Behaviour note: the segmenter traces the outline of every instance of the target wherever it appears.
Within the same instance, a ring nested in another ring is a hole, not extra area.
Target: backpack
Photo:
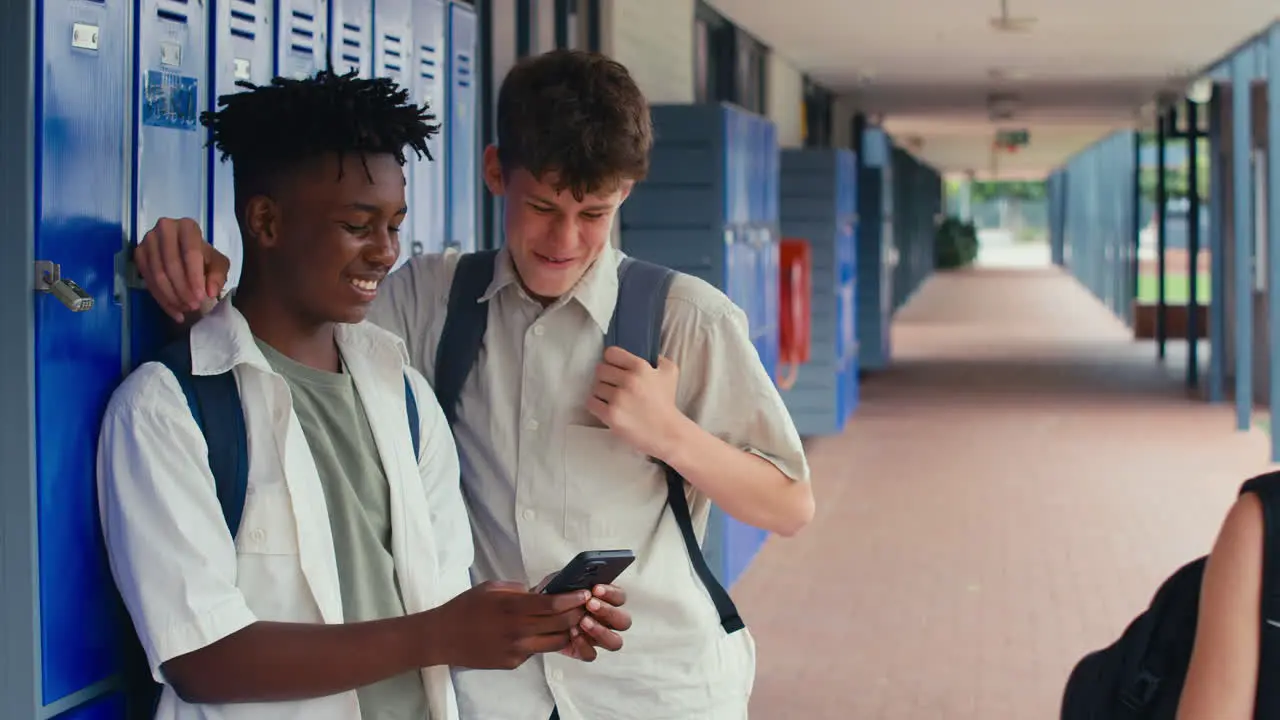
[[[240,526],[248,483],[248,438],[238,386],[231,370],[215,375],[196,375],[191,372],[191,351],[188,337],[184,336],[161,349],[155,358],[173,373],[184,393],[190,410],[207,443],[209,464],[214,478],[216,493],[229,531],[234,539]],[[147,659],[130,624],[124,674],[126,687],[126,718],[153,718],[160,698],[161,686],[152,679]],[[407,373],[404,382],[409,428],[416,458],[421,455],[418,407]]]
[[[1200,592],[1206,557],[1200,557],[1177,570],[1158,589],[1148,609],[1133,620],[1114,644],[1085,656],[1074,668],[1066,684],[1061,709],[1061,720],[1174,720],[1192,652],[1197,623]],[[1273,472],[1250,479],[1241,487],[1240,494],[1255,493],[1263,505],[1265,529],[1259,678],[1280,677],[1280,627],[1267,618],[1280,618],[1280,506],[1280,472]],[[1275,682],[1257,683],[1255,718],[1280,718],[1280,689]]]
[[[497,251],[490,250],[463,254],[459,259],[448,301],[447,314],[435,360],[434,391],[448,421],[452,426],[457,420],[457,407],[463,385],[476,361],[482,346],[488,318],[488,304],[479,301],[492,281]],[[661,329],[667,294],[675,272],[665,267],[625,257],[618,268],[619,287],[616,305],[605,336],[605,346],[617,345],[657,367]],[[666,476],[668,505],[680,530],[692,566],[709,593],[725,633],[734,633],[745,626],[730,596],[709,568],[695,534],[684,490],[685,479],[663,463]]]

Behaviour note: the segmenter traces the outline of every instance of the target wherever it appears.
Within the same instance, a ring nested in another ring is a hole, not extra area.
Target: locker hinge
[[[119,305],[123,305],[127,291],[131,289],[140,290],[146,289],[145,282],[138,272],[137,267],[133,260],[133,247],[128,247],[117,253],[115,257],[115,269],[114,300]]]

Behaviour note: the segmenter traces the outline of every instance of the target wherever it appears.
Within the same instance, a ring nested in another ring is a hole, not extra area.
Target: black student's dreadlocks
[[[340,76],[327,69],[305,80],[277,78],[262,87],[244,81],[236,83],[249,91],[218,97],[219,110],[202,113],[201,121],[210,131],[210,142],[221,154],[222,160],[232,159],[237,185],[259,183],[275,172],[326,153],[367,155],[392,154],[402,166],[406,161],[404,147],[410,147],[421,157],[432,159],[427,143],[440,129],[428,107],[408,103],[408,91],[387,78],[359,79],[354,71]]]

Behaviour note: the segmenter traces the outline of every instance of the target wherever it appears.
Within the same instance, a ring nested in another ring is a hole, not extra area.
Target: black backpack
[[[1148,609],[1132,621],[1118,640],[1109,646],[1085,656],[1074,668],[1066,684],[1061,710],[1061,720],[1174,720],[1194,644],[1201,586],[1206,558],[1202,556],[1179,569],[1159,587]],[[1280,678],[1280,627],[1267,618],[1280,618],[1280,515],[1280,472],[1273,472],[1247,480],[1239,494],[1254,493],[1262,503],[1265,527],[1262,616],[1259,620],[1261,637],[1259,678]],[[1276,682],[1258,683],[1254,718],[1280,718],[1280,686]]]

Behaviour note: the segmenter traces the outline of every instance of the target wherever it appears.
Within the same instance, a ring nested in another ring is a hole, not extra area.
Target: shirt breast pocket
[[[301,569],[297,527],[292,511],[288,490],[283,481],[268,480],[262,483],[250,482],[240,528],[235,541],[237,553],[237,585],[241,590],[251,611],[261,620],[285,622],[318,621],[312,604],[306,601],[311,596]]]
[[[615,436],[608,429],[581,425],[568,425],[566,429],[564,449],[565,493],[565,536],[569,541],[634,548],[640,546],[652,535],[665,507],[667,483],[659,466]]]
[[[251,480],[247,489],[244,508],[239,530],[236,536],[236,546],[238,555],[295,556],[299,554],[296,523],[295,524],[288,490],[283,480],[256,482]]]

